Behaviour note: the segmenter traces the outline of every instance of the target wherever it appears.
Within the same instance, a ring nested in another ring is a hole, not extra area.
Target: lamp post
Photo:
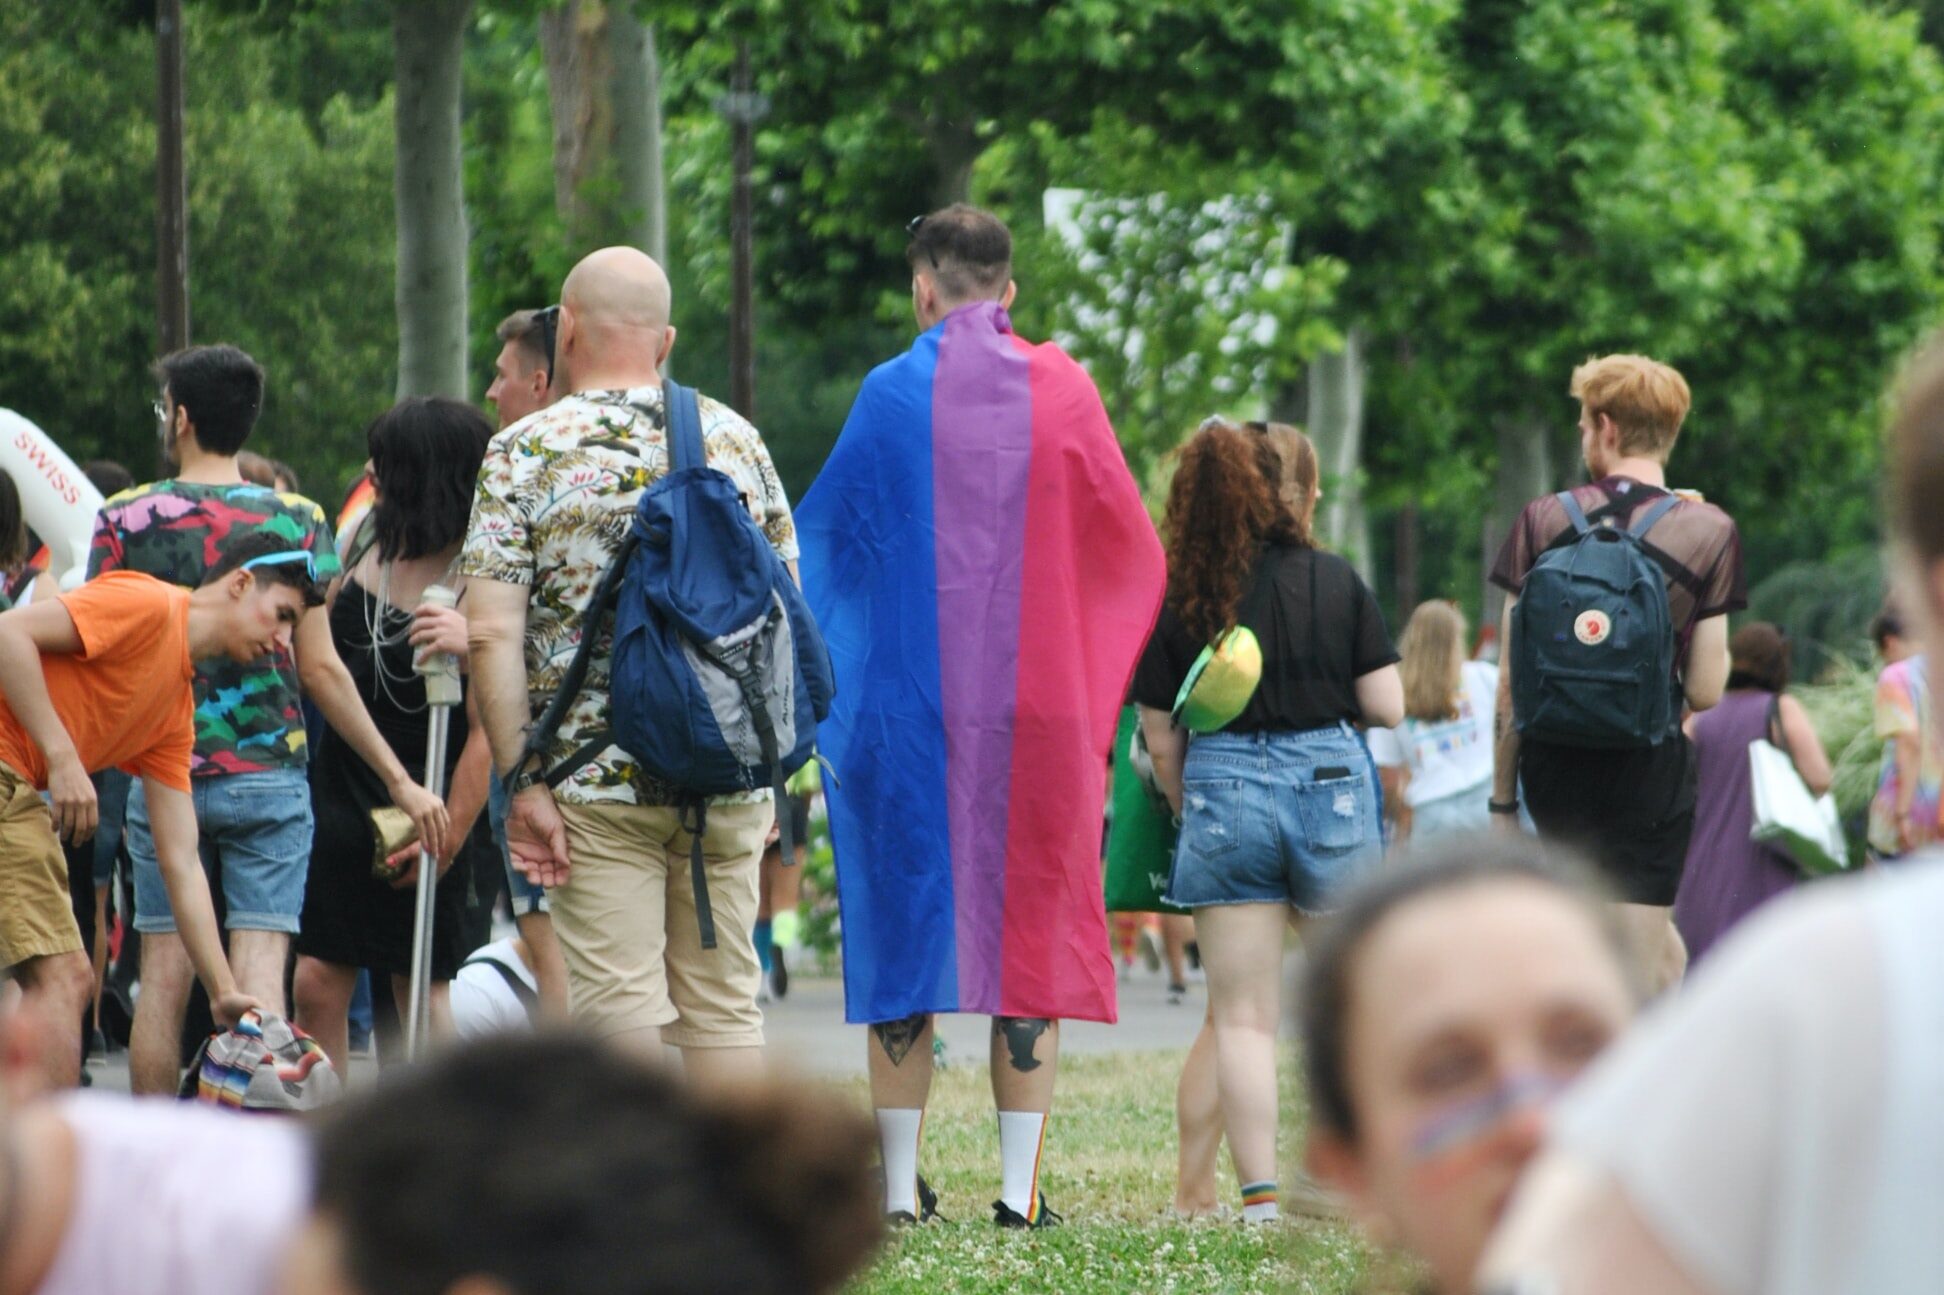
[[[158,79],[157,154],[158,346],[163,355],[187,346],[190,338],[188,286],[188,240],[184,159],[184,62],[181,0],[157,0],[156,27]]]

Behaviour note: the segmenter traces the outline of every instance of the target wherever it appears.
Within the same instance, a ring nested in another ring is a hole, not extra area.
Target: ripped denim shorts
[[[1187,908],[1246,903],[1285,902],[1309,914],[1330,911],[1341,888],[1380,861],[1383,847],[1379,793],[1373,764],[1361,737],[1347,723],[1309,731],[1204,735],[1191,740],[1184,767],[1182,823],[1166,900]]]

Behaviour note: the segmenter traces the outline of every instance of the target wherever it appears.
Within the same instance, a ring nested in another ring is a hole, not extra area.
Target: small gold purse
[[[389,882],[397,880],[410,865],[409,858],[396,864],[390,862],[392,856],[418,841],[418,827],[404,811],[394,806],[384,806],[370,811],[373,840],[372,875],[380,881]]]

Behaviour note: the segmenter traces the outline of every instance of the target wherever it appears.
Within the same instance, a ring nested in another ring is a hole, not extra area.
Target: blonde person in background
[[[1437,599],[1417,606],[1399,640],[1406,718],[1395,728],[1373,728],[1367,736],[1401,840],[1488,827],[1493,755],[1491,725],[1499,669],[1491,663],[1467,660],[1468,627],[1462,611],[1452,602]]]

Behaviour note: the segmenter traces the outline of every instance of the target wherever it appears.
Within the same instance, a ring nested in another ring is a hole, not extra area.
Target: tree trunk
[[[1362,501],[1361,472],[1366,365],[1362,330],[1354,327],[1346,332],[1342,349],[1316,356],[1309,365],[1307,430],[1317,449],[1324,497],[1318,510],[1323,542],[1349,559],[1368,583],[1371,578],[1371,547],[1368,520]]]
[[[1485,625],[1497,625],[1504,603],[1504,593],[1489,583],[1489,574],[1502,545],[1525,505],[1535,497],[1552,491],[1555,479],[1550,426],[1545,419],[1526,414],[1498,421],[1496,428],[1498,455],[1492,508],[1485,521],[1482,538],[1482,564],[1486,580],[1483,604]]]
[[[553,122],[554,165],[557,209],[576,249],[618,244],[637,247],[666,262],[666,218],[658,60],[653,31],[636,20],[624,5],[591,0],[570,0],[541,14],[540,24]]]
[[[395,212],[397,232],[396,308],[399,332],[398,395],[467,396],[467,269],[468,239],[463,200],[461,101],[463,39],[472,0],[394,0],[393,13],[395,64]]]
[[[972,172],[988,142],[980,137],[975,125],[968,120],[963,122],[934,119],[927,124],[923,133],[933,163],[934,175],[931,199],[934,210],[956,203],[970,202]]]
[[[1396,618],[1393,623],[1401,626],[1420,601],[1420,555],[1421,523],[1419,507],[1415,499],[1404,502],[1395,519],[1395,558]]]

